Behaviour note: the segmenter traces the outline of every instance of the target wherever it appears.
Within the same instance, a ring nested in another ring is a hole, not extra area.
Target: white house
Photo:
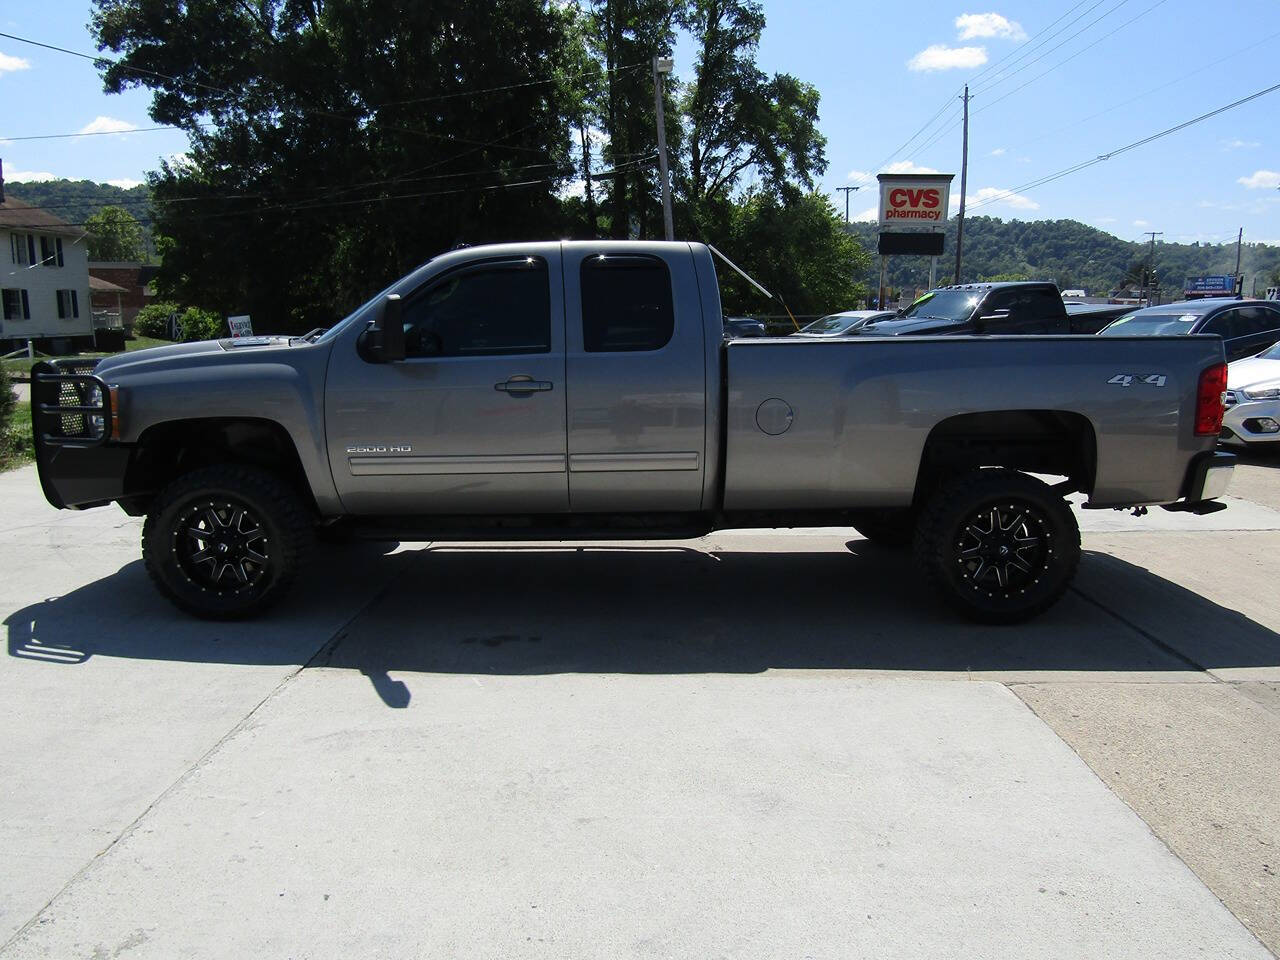
[[[0,296],[3,310],[0,314],[0,354],[25,346],[28,340],[37,341],[37,348],[54,354],[74,348],[92,347],[94,336],[85,232],[36,207],[4,195],[2,174],[0,174]]]

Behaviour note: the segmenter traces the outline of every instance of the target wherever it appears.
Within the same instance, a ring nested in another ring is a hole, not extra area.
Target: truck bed
[[[725,510],[840,509],[855,506],[901,507],[911,504],[929,435],[968,415],[1014,411],[1057,411],[1065,418],[1082,418],[1096,464],[1090,491],[1090,506],[1167,503],[1178,499],[1193,456],[1214,449],[1215,438],[1194,435],[1195,390],[1202,370],[1222,360],[1222,343],[1217,337],[1129,338],[990,336],[984,337],[853,338],[828,341],[765,339],[730,341],[724,348],[727,381],[724,486]]]

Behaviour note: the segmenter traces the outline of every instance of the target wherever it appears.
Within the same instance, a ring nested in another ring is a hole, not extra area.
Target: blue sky
[[[1075,218],[1134,240],[1147,230],[1163,230],[1166,241],[1225,241],[1243,225],[1246,239],[1280,244],[1280,91],[1058,181],[1008,196],[1004,193],[1280,82],[1280,27],[1275,0],[1222,0],[1206,15],[1203,0],[1015,0],[1001,3],[765,1],[769,21],[758,57],[763,70],[794,73],[822,92],[821,127],[828,140],[825,189],[868,183],[850,199],[851,214],[866,215],[875,204],[874,173],[886,167],[959,173],[959,88],[973,82],[969,192],[972,212],[1025,219]],[[0,151],[7,181],[53,176],[131,184],[160,159],[183,151],[186,137],[174,131],[120,133],[55,140],[2,140],[7,137],[150,126],[147,91],[106,96],[91,63],[0,37]],[[0,30],[85,52],[94,52],[86,28],[90,7],[82,0],[48,0],[40,4],[5,4]],[[693,50],[683,42],[676,51],[676,73],[688,72]],[[903,144],[936,114],[938,119],[902,150]]]

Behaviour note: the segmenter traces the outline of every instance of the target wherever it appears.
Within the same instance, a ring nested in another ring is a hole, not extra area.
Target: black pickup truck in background
[[[1064,305],[1058,287],[1051,282],[990,282],[948,286],[930,290],[894,317],[868,323],[849,335],[872,336],[1055,334],[1094,334],[1120,316],[1133,311],[1134,307],[1121,305]]]

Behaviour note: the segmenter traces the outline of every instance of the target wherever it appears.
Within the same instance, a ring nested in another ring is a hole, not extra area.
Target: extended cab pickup
[[[261,611],[287,588],[317,531],[416,541],[692,537],[716,528],[848,525],[885,544],[912,540],[923,574],[964,614],[994,623],[1024,619],[1052,605],[1073,577],[1079,554],[1079,532],[1064,494],[1083,491],[1093,508],[1164,504],[1198,513],[1219,509],[1234,460],[1216,452],[1226,372],[1220,338],[968,337],[724,340],[719,288],[711,248],[696,243],[620,242],[531,243],[470,248],[441,255],[392,285],[325,333],[181,344],[108,357],[89,370],[43,363],[33,372],[34,427],[40,482],[54,506],[84,508],[117,501],[128,514],[145,516],[142,557],[161,592],[188,612],[207,617],[242,617]]]
[[[850,335],[876,336],[1060,334],[1094,334],[1118,317],[1133,310],[1133,306],[1064,304],[1058,286],[1048,282],[984,282],[943,287],[929,290],[896,316],[864,325]]]

